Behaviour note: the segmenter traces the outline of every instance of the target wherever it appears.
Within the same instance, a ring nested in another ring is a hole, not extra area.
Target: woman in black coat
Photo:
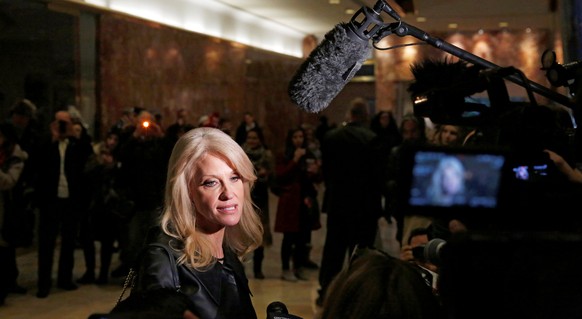
[[[165,206],[161,215],[160,232],[150,234],[148,241],[156,245],[147,245],[141,255],[137,269],[137,276],[132,293],[146,295],[162,290],[177,291],[189,298],[185,306],[200,318],[257,318],[251,299],[250,291],[242,262],[243,257],[261,245],[263,229],[259,216],[254,209],[250,194],[256,178],[253,165],[241,147],[228,135],[216,128],[201,127],[191,130],[179,139],[172,153],[168,167],[169,171],[165,191]],[[146,306],[151,307],[155,300],[150,300]]]

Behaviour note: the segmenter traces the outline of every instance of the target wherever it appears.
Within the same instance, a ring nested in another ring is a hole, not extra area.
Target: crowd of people
[[[46,130],[34,125],[35,105],[24,99],[12,107],[10,122],[0,125],[0,187],[3,191],[0,219],[0,284],[0,304],[11,293],[23,293],[27,290],[19,286],[15,248],[33,244],[34,214],[38,209],[38,298],[46,298],[53,287],[53,262],[56,248],[60,248],[56,284],[59,289],[76,290],[79,284],[106,284],[111,277],[126,277],[132,269],[137,270],[135,294],[176,289],[176,284],[167,280],[169,267],[166,250],[150,243],[164,244],[177,264],[180,283],[177,288],[189,297],[189,315],[226,318],[256,318],[242,261],[251,254],[254,279],[263,280],[264,249],[273,244],[273,232],[281,233],[281,280],[293,282],[306,279],[305,269],[319,269],[319,289],[316,304],[323,308],[323,318],[357,318],[356,312],[368,317],[391,313],[417,318],[439,318],[437,299],[437,268],[411,254],[414,247],[426,244],[437,221],[429,217],[409,215],[397,209],[394,196],[402,148],[413,145],[460,146],[470,129],[454,125],[434,125],[412,114],[405,114],[398,124],[392,112],[383,110],[371,116],[366,99],[352,100],[345,125],[331,126],[323,115],[318,127],[303,123],[289,130],[284,139],[284,150],[278,155],[267,145],[262,127],[250,112],[245,113],[240,125],[235,128],[216,113],[201,118],[197,124],[190,124],[187,110],[178,110],[174,124],[164,128],[154,114],[139,107],[126,111],[101,142],[93,140],[84,121],[74,107],[56,112]],[[433,177],[435,205],[454,203],[462,193],[462,163],[443,160]],[[396,239],[402,248],[401,256],[369,253],[355,259],[354,252],[377,247],[378,220],[396,221]],[[310,258],[311,233],[325,227],[326,233],[320,265]],[[374,287],[374,308],[363,300],[352,308],[345,300],[364,287]],[[83,249],[85,273],[78,280],[73,279],[74,251],[79,245]],[[573,182],[581,174],[553,151],[552,158]],[[269,211],[270,192],[278,197],[275,213]],[[111,271],[112,257],[119,250],[119,267]],[[95,241],[101,244],[98,272]],[[202,291],[200,287],[211,287],[221,281],[221,287]],[[403,303],[391,300],[398,293]],[[410,300],[415,295],[423,308]],[[321,214],[326,214],[326,224],[322,225]]]

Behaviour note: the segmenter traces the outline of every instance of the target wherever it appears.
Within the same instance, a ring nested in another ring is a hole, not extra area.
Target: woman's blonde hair
[[[256,176],[253,165],[241,147],[228,135],[216,128],[200,127],[187,132],[175,143],[169,162],[165,193],[165,203],[163,213],[161,217],[161,227],[164,233],[182,242],[183,246],[178,248],[183,252],[178,259],[178,263],[185,263],[198,270],[203,270],[214,264],[216,260],[213,256],[212,243],[205,235],[197,231],[196,217],[197,213],[190,191],[191,183],[195,173],[196,162],[210,154],[222,159],[240,175],[244,185],[244,202],[240,221],[236,226],[226,227],[225,232],[224,244],[235,252],[241,261],[245,255],[261,245],[263,230],[261,222],[251,198],[251,190],[256,180]]]

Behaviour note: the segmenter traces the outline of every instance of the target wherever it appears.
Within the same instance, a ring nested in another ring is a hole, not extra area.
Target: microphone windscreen
[[[319,112],[328,106],[331,102],[361,67],[371,52],[371,45],[369,41],[360,39],[348,28],[347,23],[341,23],[326,34],[323,40],[311,53],[296,72],[289,85],[289,95],[292,101],[305,111],[315,113]]]

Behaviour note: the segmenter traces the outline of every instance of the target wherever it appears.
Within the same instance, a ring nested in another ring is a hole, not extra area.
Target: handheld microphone
[[[385,25],[380,15],[382,12],[386,12],[395,19],[400,18],[384,0],[379,0],[373,8],[363,7],[352,17],[349,23],[340,23],[325,35],[324,39],[311,53],[300,67],[290,82],[288,90],[291,100],[301,108],[308,112],[316,113],[326,108],[329,104],[343,88],[353,77],[371,53],[371,40]]]
[[[289,314],[286,305],[282,302],[278,301],[274,301],[267,306],[267,319],[303,319],[302,317],[294,316],[296,315]]]

